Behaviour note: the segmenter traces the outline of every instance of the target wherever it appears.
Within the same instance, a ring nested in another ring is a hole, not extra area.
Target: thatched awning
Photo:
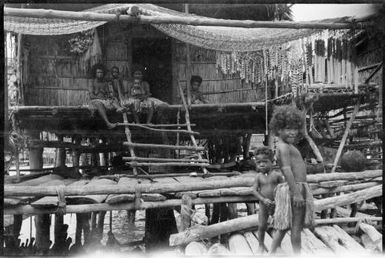
[[[256,51],[274,45],[278,45],[301,38],[309,36],[321,30],[317,29],[302,29],[272,28],[249,28],[206,26],[196,26],[181,24],[151,24],[157,29],[168,35],[181,41],[205,48],[223,51],[235,51],[239,52],[250,51]],[[4,16],[4,30],[25,34],[40,35],[50,35],[69,34],[87,30],[97,27],[106,23],[108,21],[93,21],[47,18],[20,17],[14,16]],[[217,19],[203,17],[184,13],[150,4],[135,4],[139,9],[139,14],[143,16],[172,17],[176,18],[185,17],[205,18],[212,20]],[[133,6],[133,4],[108,4],[86,10],[85,11],[89,12],[113,14],[123,12]],[[331,23],[343,22],[347,17],[327,21]],[[314,20],[314,25],[318,22]]]

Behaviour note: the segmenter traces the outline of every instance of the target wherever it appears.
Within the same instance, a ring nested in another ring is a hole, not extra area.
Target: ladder
[[[137,175],[137,167],[152,166],[176,166],[199,167],[203,170],[204,174],[208,174],[207,168],[209,165],[209,160],[202,158],[201,151],[204,151],[204,147],[199,147],[194,136],[200,133],[192,131],[192,126],[190,119],[189,110],[181,87],[179,84],[179,89],[185,113],[185,124],[162,124],[146,124],[128,123],[127,114],[123,112],[123,123],[119,123],[116,125],[125,127],[126,141],[122,144],[128,147],[130,153],[130,157],[124,157],[123,160],[127,161],[127,164],[133,167],[133,174]],[[178,134],[188,134],[193,145],[194,146],[179,145],[179,140],[177,145],[156,144],[134,143],[132,140],[132,135],[129,127],[137,127],[148,130],[160,132],[170,132]],[[171,158],[136,157],[134,150],[139,148],[150,149],[186,150],[196,152],[198,159],[178,158],[177,159]],[[123,98],[120,87],[117,87],[120,101],[122,103]],[[184,129],[179,129],[183,127]]]

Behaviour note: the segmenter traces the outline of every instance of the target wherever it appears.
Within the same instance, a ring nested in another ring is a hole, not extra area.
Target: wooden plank
[[[108,194],[100,194],[98,195],[94,195],[74,196],[69,196],[68,199],[69,199],[71,203],[85,204],[100,203],[107,199]],[[118,184],[115,181],[107,179],[101,179],[96,178],[94,179],[90,180],[86,187],[94,187],[100,185],[106,186],[109,185],[114,185]]]
[[[375,244],[370,238],[367,234],[362,234],[361,237],[361,241],[364,246],[367,250],[369,250],[373,252],[382,252],[382,244]]]
[[[243,234],[248,243],[250,248],[254,255],[258,255],[260,254],[258,250],[259,244],[258,240],[254,235],[252,232],[244,232],[244,234]]]
[[[230,188],[224,188],[213,190],[207,190],[199,192],[198,191],[198,196],[201,197],[206,197],[225,196],[243,196],[252,195],[253,191],[250,187],[234,187]]]
[[[15,184],[12,185],[21,186],[35,186],[40,185],[49,181],[57,180],[61,180],[64,178],[60,176],[55,174],[51,174],[49,175],[45,175],[41,177],[33,179],[27,180],[23,182]]]
[[[234,254],[235,255],[253,255],[253,253],[247,241],[243,235],[239,234],[235,234],[231,236],[228,241],[229,247],[230,252]]]
[[[372,243],[373,243],[375,247],[378,251],[382,251],[382,234],[377,231],[373,226],[365,223],[359,223],[359,227],[364,233],[365,231],[365,235],[367,235]]]
[[[338,254],[342,254],[348,252],[348,250],[345,246],[341,245],[341,239],[339,239],[338,235],[339,235],[333,227],[329,226],[323,226],[321,227],[316,227],[314,231],[317,237],[318,237],[331,249],[336,253]]]
[[[347,233],[337,225],[333,225],[333,227],[335,230],[339,235],[339,237],[342,241],[344,246],[350,251],[364,252],[366,250],[357,242]]]
[[[139,189],[143,193],[160,193],[173,192],[197,190],[202,190],[222,188],[227,187],[250,186],[254,183],[245,177],[231,177],[224,180],[210,180],[208,179],[199,184],[177,183],[165,183],[141,184],[137,189],[133,187],[112,187],[101,185],[94,185],[92,188],[87,186],[85,187],[74,187],[68,186],[64,189],[66,195],[77,195],[104,194],[108,193],[113,194],[132,193]],[[45,196],[52,195],[56,195],[56,188],[50,186],[43,188],[28,186],[14,186],[4,185],[4,197],[15,196],[25,196],[28,192],[28,195],[41,195]]]
[[[31,203],[31,206],[37,208],[48,208],[57,207],[58,201],[59,201],[58,196],[48,196],[44,197]],[[63,186],[68,185],[76,181],[76,179],[66,179],[62,180],[53,181],[48,185],[52,185]]]
[[[133,201],[135,198],[135,194],[110,194],[106,199],[106,201],[105,202],[109,204],[115,204],[120,203]],[[129,178],[123,177],[121,178],[120,178],[117,185],[120,186],[134,187],[138,184],[138,180],[133,178]]]
[[[87,204],[67,205],[66,210],[69,213],[82,213],[98,211],[121,210],[135,210],[139,208],[133,203],[125,203],[118,205],[110,205],[106,203],[102,203],[100,204]],[[197,198],[193,200],[193,204],[200,204],[223,203],[229,203],[252,202],[256,201],[256,197],[242,197],[236,196],[234,197],[227,197],[205,198]],[[4,207],[4,214],[37,214],[56,213],[56,209],[44,209],[46,210],[37,209],[29,205],[20,205],[15,207],[9,208]],[[181,205],[181,200],[177,199],[169,199],[169,200],[153,202],[144,202],[140,204],[139,209],[161,208],[166,207],[175,207]],[[240,225],[245,229],[249,227],[249,226]],[[256,223],[254,221],[254,226]]]
[[[303,235],[302,239],[304,239],[307,246],[309,250],[310,251],[317,254],[330,254],[332,253],[331,249],[327,247],[324,243],[313,234],[309,229],[305,228],[302,233],[303,233]]]

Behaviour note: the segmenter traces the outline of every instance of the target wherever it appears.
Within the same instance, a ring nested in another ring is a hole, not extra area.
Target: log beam
[[[238,178],[233,178],[218,180],[219,181],[210,180],[204,181],[198,184],[190,183],[145,184],[139,184],[135,186],[120,186],[118,185],[113,187],[101,185],[94,185],[90,186],[86,185],[82,187],[74,186],[67,186],[63,189],[65,196],[74,195],[85,195],[108,194],[115,194],[134,193],[139,190],[142,193],[161,193],[174,192],[187,191],[202,190],[222,188],[244,186],[252,186],[253,182],[247,177],[240,177]],[[30,186],[16,186],[4,185],[4,197],[15,196],[56,196],[57,194],[56,187],[52,186],[48,186],[43,188]]]
[[[380,184],[380,182],[369,182],[365,183],[360,183],[356,184],[339,186],[332,188],[319,188],[312,190],[312,194],[314,195],[318,195],[332,193],[344,192],[355,191],[369,188]]]
[[[173,199],[171,200],[160,201],[152,202],[143,202],[137,207],[134,202],[120,204],[116,204],[112,205],[106,203],[96,204],[66,205],[66,213],[86,213],[99,211],[120,210],[127,210],[146,209],[157,208],[172,207],[176,207],[181,205],[181,199]],[[30,205],[25,205],[9,208],[4,208],[4,214],[32,214],[36,215],[41,214],[53,214],[57,212],[57,208],[36,208]],[[244,197],[236,196],[234,197],[228,197],[206,198],[197,198],[192,200],[192,204],[227,203],[254,202],[257,200],[255,197]]]
[[[120,15],[90,12],[80,12],[38,9],[25,9],[4,7],[4,16],[28,17],[52,19],[57,18],[62,19],[79,20],[86,21],[123,22],[145,24],[180,24],[200,26],[242,27],[245,28],[276,28],[299,29],[361,29],[365,27],[366,23],[356,22],[357,23],[347,22],[334,23],[328,22],[307,22],[263,21],[241,20],[234,20],[218,19],[203,17],[190,17],[166,16],[149,16],[139,15],[135,16],[125,15]]]
[[[371,187],[366,189],[343,195],[336,196],[328,198],[317,200],[314,201],[314,205],[315,211],[321,211],[330,208],[334,208],[339,206],[348,205],[350,204],[359,202],[370,199],[375,197],[382,196],[382,185],[378,185],[378,186]]]

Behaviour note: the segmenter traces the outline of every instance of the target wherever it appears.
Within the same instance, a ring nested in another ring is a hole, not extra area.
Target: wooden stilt
[[[57,148],[56,151],[56,160],[55,167],[63,167],[65,166],[66,154],[66,150],[63,148]],[[63,137],[62,135],[58,135],[58,141],[62,143],[63,141]]]
[[[46,254],[49,248],[50,234],[50,214],[45,214],[43,215],[39,215],[35,217],[36,239],[36,245],[37,253],[42,254]],[[43,148],[30,148],[29,153],[29,164],[31,169],[38,169],[43,168],[43,158],[42,156],[43,152]],[[39,132],[26,131],[26,134],[35,140],[40,138]]]
[[[79,213],[77,213],[76,216],[76,224],[75,241],[75,245],[77,246],[81,246],[82,244],[82,239],[83,221],[83,214]]]
[[[106,212],[104,211],[102,211],[98,213],[97,231],[97,235],[98,239],[100,239],[101,240],[103,236],[104,225],[104,221]]]
[[[186,194],[185,193],[182,197],[181,214],[181,231],[183,231],[189,228],[191,224],[192,205],[192,200],[190,196]]]
[[[39,255],[43,255],[48,253],[50,245],[50,230],[51,218],[49,214],[45,214],[43,215],[39,215],[35,217],[36,237],[36,242],[37,254]]]
[[[64,252],[63,247],[65,246],[66,236],[66,232],[63,231],[64,227],[64,223],[63,216],[62,214],[55,214],[54,234],[54,250],[55,254],[60,254],[63,250]]]
[[[341,155],[347,138],[351,127],[356,115],[357,114],[359,109],[360,103],[358,102],[355,106],[354,110],[347,125],[343,136],[340,143],[335,159],[333,163],[333,167],[332,168],[331,173],[335,172],[335,171]]]

